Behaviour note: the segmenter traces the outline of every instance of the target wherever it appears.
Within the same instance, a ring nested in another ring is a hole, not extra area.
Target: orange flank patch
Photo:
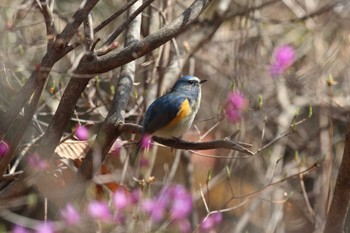
[[[172,127],[176,125],[182,120],[186,118],[191,112],[191,107],[189,102],[187,98],[181,105],[178,113],[175,118],[171,121],[167,127]]]

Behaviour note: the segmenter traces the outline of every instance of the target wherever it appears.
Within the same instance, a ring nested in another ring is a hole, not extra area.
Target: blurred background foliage
[[[185,138],[193,141],[219,139],[235,134],[235,140],[251,144],[254,152],[264,149],[250,157],[237,152],[220,149],[200,152],[176,151],[161,147],[154,147],[148,156],[151,165],[142,169],[144,176],[154,176],[156,181],[152,185],[161,186],[165,180],[185,184],[193,193],[197,217],[206,215],[203,199],[204,197],[210,210],[233,209],[224,213],[224,220],[216,232],[319,232],[325,219],[344,145],[345,124],[350,103],[350,75],[349,19],[350,5],[347,1],[317,0],[230,0],[215,0],[193,25],[174,39],[138,60],[133,94],[126,113],[126,122],[140,123],[146,107],[158,96],[164,93],[181,74],[192,74],[209,81],[202,86],[202,104],[194,124]],[[43,19],[34,1],[4,0],[0,4],[0,110],[5,111],[11,100],[25,82],[45,54],[47,38]],[[91,134],[96,133],[107,114],[115,89],[119,68],[93,77],[78,103],[65,136],[70,135],[77,124],[91,125]],[[32,141],[45,131],[55,111],[72,72],[84,50],[84,46],[79,46],[58,62],[53,69],[30,128],[25,133],[22,146]],[[171,21],[192,2],[181,0],[157,0],[142,13],[141,37],[146,37]],[[295,49],[296,59],[292,66],[278,77],[273,77],[269,71],[275,47],[288,44]],[[249,105],[240,121],[234,124],[223,117],[228,94],[237,89],[249,99]],[[119,157],[109,157],[106,163],[118,183],[125,157],[133,152],[134,148],[129,142],[136,140],[133,135],[124,134],[120,141],[123,145]],[[61,31],[79,5],[80,1],[61,1],[55,1],[53,15],[57,31]],[[100,1],[93,11],[93,20],[95,27],[127,2],[119,1]],[[125,18],[124,14],[94,35],[103,41]],[[84,36],[81,30],[72,40],[83,41]],[[320,166],[305,174],[300,172],[313,167],[316,162]],[[73,157],[80,158],[82,152],[72,150]],[[124,39],[122,34],[117,40],[122,48]],[[152,156],[157,156],[153,165]],[[273,141],[268,148],[263,147]],[[64,182],[70,183],[68,177]]]

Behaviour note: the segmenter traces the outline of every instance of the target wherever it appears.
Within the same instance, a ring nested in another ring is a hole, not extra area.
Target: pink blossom
[[[214,227],[222,221],[222,213],[218,212],[216,213],[214,213],[208,216],[207,218],[203,219],[200,225],[200,229],[205,232],[209,232],[213,230]]]
[[[146,156],[142,155],[139,160],[140,166],[143,167],[148,167],[149,165],[149,160]]]
[[[139,188],[136,189],[131,192],[131,195],[130,200],[132,204],[137,204],[139,201],[142,195],[142,190]]]
[[[27,160],[28,165],[33,169],[40,170],[38,171],[43,171],[47,170],[50,166],[48,161],[40,158],[39,154],[35,153],[34,153],[30,155]]]
[[[152,140],[152,136],[150,135],[145,134],[145,136],[144,134],[141,140],[141,148],[145,150],[148,149],[150,149],[151,146],[153,141]]]
[[[36,228],[35,232],[38,233],[53,233],[54,231],[54,227],[52,222],[45,222],[38,224],[36,227]]]
[[[142,209],[149,214],[150,214],[151,219],[153,222],[157,222],[161,221],[164,217],[165,216],[166,208],[165,202],[157,200],[144,200],[142,204]]]
[[[29,231],[25,228],[24,227],[19,225],[15,225],[12,230],[11,232],[14,233],[28,233]]]
[[[119,139],[115,140],[115,141],[112,146],[110,152],[112,155],[116,156],[120,155],[120,153],[122,146],[122,141]]]
[[[153,199],[144,201],[142,207],[144,211],[150,214],[152,221],[157,222],[161,221],[166,215],[172,216],[170,217],[177,222],[187,219],[192,210],[192,198],[191,196],[182,185],[170,185],[163,188],[158,196]]]
[[[9,151],[9,147],[7,143],[4,141],[0,141],[0,158],[4,157],[8,152]]]
[[[234,91],[234,92],[229,93],[225,108],[225,112],[227,119],[233,123],[237,123],[241,118],[246,107],[247,107],[248,103],[247,99],[246,98],[243,94],[238,91]]]
[[[75,136],[81,141],[85,141],[89,139],[89,130],[84,126],[78,126],[75,130]]]
[[[72,225],[79,223],[81,219],[80,213],[78,211],[73,205],[69,203],[69,204],[66,205],[64,209],[61,210],[61,215],[67,224]]]
[[[295,50],[292,46],[288,45],[283,45],[276,48],[275,49],[273,55],[273,59],[272,63],[270,67],[270,72],[272,76],[277,76],[281,74],[291,66],[295,61],[296,57]]]
[[[178,220],[177,224],[179,228],[181,233],[186,233],[191,232],[191,225],[188,219],[183,219],[179,221]]]
[[[131,202],[130,198],[129,197],[126,193],[126,192],[121,190],[117,190],[113,195],[113,201],[115,206],[117,210],[123,210],[128,207],[128,206]]]
[[[88,212],[90,215],[91,216],[100,220],[107,221],[108,221],[111,219],[111,215],[109,207],[107,203],[103,201],[91,201],[88,206]]]
[[[186,190],[182,185],[178,185],[170,187],[170,196],[173,201],[170,210],[171,216],[176,220],[186,219],[191,212],[192,210],[192,197]]]

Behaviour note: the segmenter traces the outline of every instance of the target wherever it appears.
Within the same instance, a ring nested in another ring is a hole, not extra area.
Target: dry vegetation
[[[222,213],[222,221],[206,232],[265,232],[270,233],[349,232],[350,222],[346,218],[350,189],[348,173],[350,164],[345,155],[350,153],[350,136],[345,137],[349,123],[350,95],[350,52],[349,21],[350,5],[347,1],[317,0],[200,0],[192,1],[146,0],[141,14],[130,23],[130,12],[126,11],[105,25],[100,24],[127,5],[126,1],[97,1],[3,0],[0,4],[0,120],[0,139],[9,147],[0,156],[0,232],[11,231],[16,224],[35,230],[43,220],[53,223],[52,228],[58,232],[179,232],[205,232],[202,221],[218,212]],[[141,159],[141,165],[136,167],[129,166],[128,159],[134,152],[144,111],[153,100],[167,91],[179,76],[189,74],[208,80],[202,87],[202,104],[193,126],[180,144],[169,142],[172,147],[193,149],[189,150],[171,149],[162,145],[166,143],[159,139]],[[159,191],[171,184],[182,184],[193,198],[187,229],[176,226],[182,224],[167,216],[160,222],[152,222],[142,210],[142,201],[128,209],[126,221],[104,221],[86,212],[90,203],[95,200],[110,201],[112,194],[121,190],[128,195],[141,187],[143,200],[155,196]],[[275,49],[283,45],[291,45],[295,50],[295,59],[290,67],[274,78],[270,71]],[[224,116],[228,93],[238,91],[246,97],[249,103],[239,121],[234,124]],[[59,213],[67,203],[73,203],[85,219],[79,223],[68,228]],[[205,146],[199,142],[226,139],[233,149],[223,149],[222,144],[212,143],[209,150],[194,150]],[[74,130],[81,124],[89,130],[88,140],[78,140]],[[134,12],[143,3],[135,0],[129,9]],[[112,32],[120,33],[119,37],[111,37]]]

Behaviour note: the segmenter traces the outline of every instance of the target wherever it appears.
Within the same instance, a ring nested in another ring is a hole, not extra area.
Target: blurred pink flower
[[[39,224],[36,227],[36,228],[35,232],[38,233],[53,233],[54,231],[54,227],[52,222],[43,222]]]
[[[132,204],[137,204],[140,200],[142,196],[142,190],[139,188],[136,189],[131,192],[131,195],[130,200]]]
[[[8,152],[9,151],[9,147],[7,143],[4,141],[0,141],[0,158],[4,157]]]
[[[227,119],[233,123],[237,123],[240,120],[245,109],[248,105],[248,101],[244,95],[238,91],[234,91],[234,92],[229,93],[225,108],[225,112]]]
[[[164,187],[161,191],[158,196],[153,199],[144,201],[142,207],[145,212],[149,213],[152,221],[157,222],[161,221],[168,213],[174,221],[178,222],[187,219],[192,210],[192,198],[191,196],[182,185],[170,185]]]
[[[99,220],[108,221],[111,219],[111,215],[109,207],[107,203],[103,201],[99,201],[93,200],[95,201],[91,201],[88,206],[88,212],[92,218],[93,217],[99,219]]]
[[[141,149],[147,150],[145,149],[150,149],[153,141],[152,140],[152,135],[148,135],[147,134],[143,135],[143,136],[141,140]]]
[[[290,45],[283,45],[276,48],[275,49],[273,55],[273,59],[272,63],[270,67],[270,72],[272,76],[277,76],[281,74],[286,70],[294,63],[296,58],[295,49]]]
[[[121,190],[117,190],[113,195],[113,201],[116,209],[119,210],[123,210],[128,207],[131,202],[130,198],[127,194],[126,191]]]
[[[82,125],[78,126],[75,130],[75,136],[79,139],[77,140],[84,141],[85,141],[89,139],[89,130],[84,126],[80,126]]]
[[[35,153],[34,153],[30,155],[27,160],[28,165],[33,169],[40,170],[38,171],[43,171],[47,170],[50,166],[48,161],[40,158],[39,154]]]
[[[119,156],[120,154],[120,153],[122,146],[122,141],[120,139],[116,139],[111,148],[110,153],[115,156]]]
[[[67,224],[72,225],[79,223],[81,219],[80,213],[78,211],[72,204],[68,203],[65,207],[65,208],[61,210],[61,215]]]
[[[139,161],[141,167],[148,167],[150,163],[148,158],[144,155],[141,155]]]
[[[177,185],[173,186],[170,186],[170,197],[173,202],[172,203],[170,210],[171,216],[176,220],[186,219],[191,212],[192,210],[192,197],[186,190],[182,185]]]
[[[15,225],[12,230],[11,232],[14,233],[29,233],[29,231],[22,226],[18,225]]]
[[[200,225],[200,229],[205,232],[211,232],[215,226],[221,222],[222,220],[222,213],[218,212],[216,213],[214,213],[208,216],[207,218],[203,219]]]
[[[157,200],[153,200],[147,199],[149,200],[144,200],[142,204],[142,208],[144,211],[150,215],[152,221],[154,222],[158,222],[162,220],[164,218],[166,207],[165,203],[162,201]]]
[[[188,219],[183,219],[181,220],[177,222],[176,222],[179,228],[181,233],[186,233],[191,232],[191,225]]]

